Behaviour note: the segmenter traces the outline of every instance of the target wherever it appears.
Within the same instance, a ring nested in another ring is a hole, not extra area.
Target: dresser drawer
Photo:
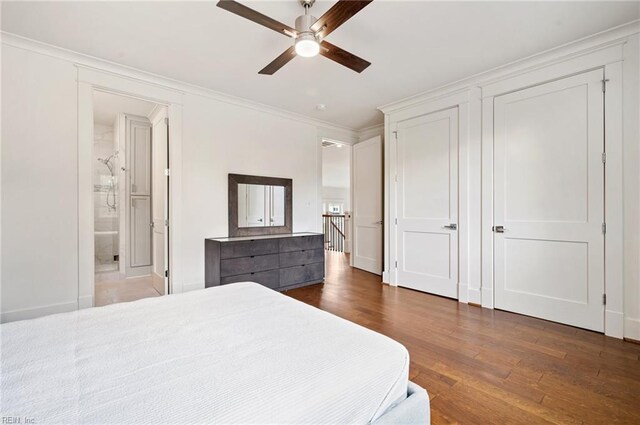
[[[312,236],[306,236],[287,238],[280,239],[280,253],[286,252],[304,250],[321,249],[325,247],[323,247],[324,241],[324,235],[314,235]]]
[[[321,282],[324,277],[324,262],[304,265],[280,269],[280,287],[284,287],[300,283],[309,282]]]
[[[220,276],[222,277],[239,275],[254,272],[258,272],[276,269],[279,268],[279,254],[273,254],[271,255],[262,255],[240,258],[226,259],[220,261]]]
[[[251,240],[235,242],[230,242],[221,244],[220,259],[226,259],[271,254],[277,254],[279,249],[279,239],[267,239],[265,240]]]
[[[314,249],[310,250],[294,251],[280,254],[280,267],[287,267],[323,262],[324,260],[324,249]]]
[[[255,282],[270,288],[272,289],[276,289],[279,287],[280,275],[279,270],[272,270],[264,272],[258,272],[226,277],[221,278],[221,285],[239,282]]]

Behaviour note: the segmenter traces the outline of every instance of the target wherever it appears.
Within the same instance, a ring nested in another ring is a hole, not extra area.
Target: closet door
[[[458,207],[458,109],[454,108],[419,117],[399,123],[397,128],[398,158],[397,191],[398,195],[397,212],[397,250],[398,254],[397,275],[398,285],[453,298],[458,298],[458,237],[457,233]]]
[[[604,236],[602,230],[604,218],[604,166],[602,162],[604,123],[602,82],[603,70],[596,70],[497,97],[494,102],[494,224],[499,227],[494,228],[495,307],[598,331],[604,330]]]

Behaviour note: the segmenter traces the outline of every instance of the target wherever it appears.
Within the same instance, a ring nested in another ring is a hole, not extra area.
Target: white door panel
[[[150,266],[151,264],[151,204],[150,197],[146,196],[131,196],[131,218],[130,227],[131,237],[130,241],[131,245],[131,267]]]
[[[596,70],[495,98],[494,161],[494,224],[504,227],[504,233],[495,233],[495,307],[599,331],[604,329],[604,310],[602,300],[604,289],[604,236],[601,231],[604,218],[604,167],[602,163],[604,110],[601,83],[604,71]]]
[[[380,137],[376,137],[357,144],[353,148],[353,213],[354,239],[352,253],[354,267],[359,268],[380,275],[382,271],[382,213],[383,209],[382,202],[382,143]]]
[[[130,140],[130,144],[131,191],[131,195],[140,195],[151,196],[151,127],[148,122],[140,122],[133,120],[129,121]]]
[[[457,229],[446,226],[457,225],[458,215],[458,115],[457,107],[398,123],[398,167],[397,186],[398,200],[397,211],[398,221],[397,226],[398,248],[397,280],[399,285],[427,292],[454,298],[458,297],[458,242]]]

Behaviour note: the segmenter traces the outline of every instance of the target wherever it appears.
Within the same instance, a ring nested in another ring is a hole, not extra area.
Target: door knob
[[[493,226],[492,229],[495,233],[504,233],[504,226]]]
[[[453,224],[445,225],[444,228],[452,230],[457,230],[457,224],[451,223]]]

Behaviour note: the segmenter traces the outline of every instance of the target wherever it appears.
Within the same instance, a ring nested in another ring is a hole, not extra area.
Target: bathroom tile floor
[[[102,306],[115,303],[133,301],[144,298],[155,297],[162,295],[153,287],[153,281],[151,276],[135,278],[122,280],[95,282],[95,306]]]

